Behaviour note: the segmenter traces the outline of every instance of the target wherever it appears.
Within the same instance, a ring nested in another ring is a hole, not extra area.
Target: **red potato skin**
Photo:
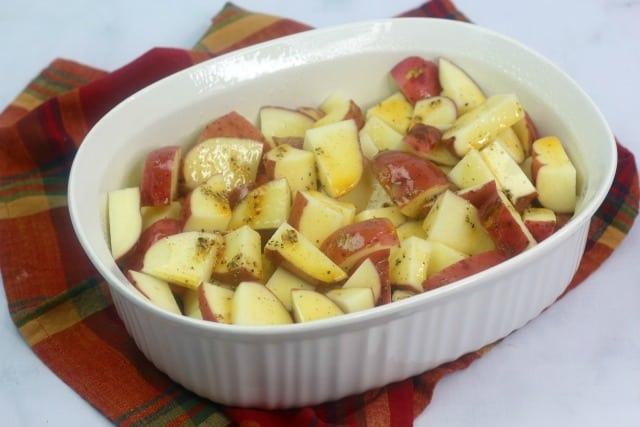
[[[425,292],[451,283],[492,267],[508,259],[500,250],[493,250],[473,255],[457,262],[436,273],[423,282],[423,288]]]
[[[497,248],[506,256],[513,256],[525,250],[529,245],[529,241],[509,210],[504,204],[500,198],[496,197],[493,203],[489,202],[485,203],[479,210],[479,216],[483,225],[495,243]]]
[[[498,190],[496,182],[492,180],[477,188],[476,188],[462,192],[459,195],[473,204],[477,209],[481,209],[484,204],[491,203],[496,203],[496,199],[498,198],[497,192]],[[516,201],[514,208],[521,214],[536,198],[537,194],[534,193],[526,197],[522,197]]]
[[[522,214],[527,207],[531,206],[532,202],[536,200],[537,196],[537,192],[535,192],[525,197],[522,197],[516,200],[516,201],[514,205],[515,210],[521,214]]]
[[[172,175],[179,174],[180,164],[180,156],[181,148],[178,146],[164,146],[150,152],[147,156],[144,163],[141,184],[141,206],[160,206],[167,205],[171,202],[175,195],[172,186]]]
[[[141,289],[131,273],[131,269],[128,269],[124,271],[125,276],[129,282],[133,285],[136,290],[142,294],[145,298],[150,299],[149,295],[148,295]]]
[[[240,268],[225,273],[213,271],[212,274],[212,278],[222,283],[233,285],[236,285],[244,281],[248,281],[261,282],[263,277],[257,275],[253,272],[244,268]]]
[[[224,272],[215,270],[211,273],[212,278],[226,284],[236,285],[244,281],[262,282],[263,278],[261,274],[257,274],[255,270],[248,268],[245,266],[236,266],[235,268],[229,267],[229,271]]]
[[[422,124],[424,123],[416,123],[411,129],[408,134],[404,136],[403,141],[419,153],[427,154],[432,151],[441,139],[442,133],[439,129],[433,126]]]
[[[260,167],[264,172],[264,174],[269,180],[273,180],[275,175],[275,170],[276,162],[272,160],[263,158],[263,160]]]
[[[325,115],[325,113],[321,110],[315,107],[302,106],[302,107],[297,108],[298,111],[308,116],[317,121]]]
[[[466,191],[459,193],[458,194],[463,198],[470,202],[472,205],[478,209],[482,209],[483,205],[488,203],[492,204],[495,203],[498,198],[497,190],[497,185],[495,180],[491,180],[479,187]]]
[[[351,100],[350,101],[350,107],[347,113],[344,118],[344,120],[352,119],[355,123],[358,130],[359,130],[363,127],[365,123],[365,119],[362,111],[358,104]]]
[[[534,184],[537,182],[537,176],[540,169],[546,165],[540,161],[538,153],[532,148],[531,151],[531,174],[532,180]]]
[[[258,171],[255,181],[246,183],[235,187],[228,191],[227,195],[230,205],[232,209],[244,199],[251,191],[260,186],[272,180],[268,173],[263,164],[262,164]]]
[[[477,208],[482,224],[498,247],[506,256],[512,256],[525,250],[529,244],[528,240],[521,230],[519,225],[515,221],[510,211],[504,204],[498,195],[498,189],[495,181],[492,180],[475,189],[463,192],[459,195],[467,200]]]
[[[326,238],[324,242],[320,245],[320,250],[326,255],[335,263],[347,270],[351,269],[353,265],[372,253],[377,251],[394,247],[399,245],[399,240],[395,228],[390,220],[386,218],[374,218],[350,224],[340,228]]]
[[[270,147],[264,136],[256,126],[239,113],[233,111],[211,121],[200,134],[197,140],[198,143],[210,138],[221,137],[248,138],[263,143],[265,153]]]
[[[205,288],[202,283],[198,286],[197,291],[198,303],[203,320],[212,321],[212,322],[221,323],[219,318],[213,311],[207,300]]]
[[[391,199],[401,208],[408,204],[422,193],[437,187],[448,187],[449,182],[444,172],[432,162],[409,152],[390,150],[378,153],[371,162],[371,167],[374,174]]]
[[[297,192],[294,197],[292,203],[288,221],[291,226],[298,230],[299,230],[300,223],[304,210],[308,203],[307,199],[304,195],[299,192]]]
[[[381,285],[381,290],[379,298],[375,303],[375,305],[383,305],[391,302],[392,298],[390,274],[390,263],[389,265],[390,248],[379,250],[365,256],[358,260],[351,269],[349,273],[351,275],[366,259],[370,259],[373,263],[378,273]]]
[[[138,241],[130,253],[118,262],[122,269],[140,271],[143,266],[143,262],[146,251],[157,241],[167,236],[177,234],[181,232],[182,228],[179,220],[169,218],[165,218],[155,222],[142,232]]]
[[[232,209],[238,204],[254,189],[258,186],[254,181],[250,183],[246,183],[233,188],[228,193],[228,197],[230,205]]]
[[[200,284],[197,289],[198,300],[200,311],[202,315],[203,320],[211,321],[217,323],[218,321],[217,316],[213,312],[206,299],[204,288],[202,284]]]
[[[527,228],[530,232],[536,241],[536,242],[540,242],[544,240],[554,233],[556,229],[556,221],[529,221],[525,220],[524,223]]]
[[[191,216],[192,212],[191,207],[191,203],[192,191],[191,191],[189,192],[188,192],[184,199],[183,206],[183,207],[180,212],[179,223],[181,228],[183,228],[186,222]]]
[[[528,141],[524,143],[524,148],[527,155],[531,155],[531,149],[533,142],[537,139],[539,134],[535,125],[532,119],[529,114],[525,112],[525,121],[529,136]]]
[[[438,73],[438,67],[436,63],[417,56],[410,56],[398,62],[391,70],[390,74],[397,84],[401,91],[410,103],[414,104],[419,100],[440,94],[442,90],[439,80]]]

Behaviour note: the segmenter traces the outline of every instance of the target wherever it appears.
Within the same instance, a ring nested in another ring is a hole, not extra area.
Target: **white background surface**
[[[438,384],[432,403],[415,424],[419,426],[640,426],[640,297],[639,274],[640,232],[637,225],[611,258],[582,285],[465,370],[450,375]],[[144,0],[79,0],[11,2],[0,0],[0,108],[9,103],[31,78],[56,57],[66,57],[111,71],[155,46],[191,47],[208,27],[210,19],[225,3],[217,0],[193,0],[178,2]],[[640,127],[637,116],[637,104],[640,93],[640,2],[633,0],[548,1],[458,0],[455,4],[476,23],[504,33],[534,48],[564,69],[586,90],[603,112],[620,141],[640,157]],[[109,425],[108,421],[49,371],[25,344],[8,315],[4,292],[0,294],[0,424],[10,426],[90,426]],[[325,26],[394,15],[419,5],[420,0],[284,1],[236,0],[236,4],[258,11],[288,16],[315,26]]]

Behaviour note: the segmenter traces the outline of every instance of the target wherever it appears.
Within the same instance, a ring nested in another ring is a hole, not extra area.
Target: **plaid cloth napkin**
[[[193,50],[153,49],[128,65],[109,73],[67,60],[54,60],[0,115],[0,264],[11,317],[26,341],[45,364],[71,387],[117,425],[265,425],[359,425],[409,425],[429,404],[437,382],[448,373],[466,367],[489,349],[491,345],[410,379],[358,395],[313,407],[278,411],[267,411],[225,407],[199,397],[177,385],[147,361],[127,334],[113,307],[107,287],[85,256],[73,233],[67,208],[66,191],[69,169],[77,148],[90,128],[112,107],[127,96],[161,78],[218,54],[277,37],[309,29],[307,25],[284,18],[252,13],[229,3],[214,17],[210,28]],[[615,181],[607,198],[592,220],[588,244],[578,272],[567,290],[577,286],[611,254],[628,232],[638,212],[638,175],[633,155],[618,143],[619,162]],[[449,0],[433,0],[402,15],[467,20]]]

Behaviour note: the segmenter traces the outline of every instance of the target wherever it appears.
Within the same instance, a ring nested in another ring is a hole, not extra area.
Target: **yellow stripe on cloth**
[[[225,26],[205,37],[199,43],[209,51],[214,53],[222,51],[265,28],[282,19],[274,16],[264,15],[248,15]]]
[[[65,206],[67,205],[67,199],[65,195],[53,196],[34,195],[24,197],[5,203],[0,203],[0,220],[5,219],[17,218],[43,212],[55,208]]]
[[[67,329],[82,320],[78,315],[72,301],[68,301],[39,316],[21,326],[20,331],[29,346],[33,347],[42,341],[61,331]]]
[[[599,238],[597,242],[603,244],[612,249],[615,249],[621,242],[625,237],[626,233],[615,227],[610,225],[605,230]]]
[[[21,92],[17,97],[12,103],[12,105],[17,107],[22,108],[28,111],[32,111],[34,109],[43,102],[43,99],[34,96],[25,92]]]

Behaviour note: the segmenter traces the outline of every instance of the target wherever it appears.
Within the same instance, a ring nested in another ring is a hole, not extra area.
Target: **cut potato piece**
[[[308,281],[315,284],[332,284],[344,281],[347,277],[346,273],[335,263],[308,239],[288,223],[283,223],[275,232],[265,245],[264,251],[265,255],[273,260],[277,265],[281,265]]]
[[[384,99],[379,103],[367,110],[366,115],[366,120],[370,120],[372,116],[376,116],[399,133],[404,135],[410,126],[413,113],[413,107],[401,92],[397,92]]]
[[[304,137],[306,130],[313,126],[315,119],[301,111],[277,106],[264,106],[259,110],[260,128],[262,133],[271,147],[275,147],[274,138],[295,137]]]
[[[222,283],[237,284],[243,281],[262,281],[263,277],[261,237],[259,233],[250,227],[245,225],[227,233],[224,237],[224,247],[211,275]]]
[[[356,187],[363,174],[363,159],[358,138],[358,129],[354,120],[345,120],[313,128],[306,132],[304,143],[304,149],[312,152],[315,156],[319,180],[327,194],[332,197],[338,197],[347,193]]]
[[[267,288],[262,284],[255,282],[241,282],[237,287],[234,293],[232,301],[232,323],[236,325],[266,325],[289,324],[293,322],[289,313],[276,296]]]
[[[476,208],[470,202],[448,190],[439,196],[422,224],[429,240],[441,242],[459,251],[468,255],[487,251],[495,248],[495,244],[482,225]]]
[[[222,231],[226,230],[231,219],[232,211],[222,175],[218,174],[211,177],[204,183],[197,186],[194,190],[189,193],[185,199],[181,217],[184,231]]]
[[[282,267],[277,267],[265,285],[282,303],[288,311],[292,311],[291,294],[291,290],[296,289],[315,290],[314,286]]]
[[[141,201],[141,196],[139,187],[129,187],[110,191],[107,196],[108,221],[111,253],[116,261],[123,257],[133,249],[137,242],[142,232]]]
[[[392,249],[389,260],[390,268],[390,277],[392,285],[401,288],[406,288],[415,292],[422,292],[422,284],[427,278],[429,260],[431,253],[431,246],[428,241],[417,237],[410,237],[401,242],[400,247]]]
[[[489,182],[495,179],[494,175],[478,150],[474,149],[470,149],[460,161],[451,169],[447,175],[449,180],[459,188],[462,189],[473,187]]]
[[[251,139],[220,137],[205,140],[196,145],[187,152],[183,162],[183,174],[186,188],[190,190],[205,182],[214,175],[223,174],[226,189],[230,190],[235,187],[255,181],[256,176],[263,152],[264,144]]]
[[[169,284],[165,281],[143,273],[131,270],[129,270],[128,274],[134,285],[147,299],[160,308],[175,314],[182,315],[182,313],[179,307]]]
[[[374,301],[377,302],[381,295],[381,288],[382,286],[379,273],[374,263],[370,258],[366,258],[353,272],[342,287],[343,289],[352,288],[368,288],[372,290]]]
[[[286,179],[282,178],[267,182],[251,191],[233,210],[229,224],[229,229],[235,229],[245,225],[257,230],[264,230],[275,229],[285,222],[289,216],[291,205],[291,193]]]
[[[577,178],[576,169],[567,155],[558,137],[545,137],[534,141],[532,148],[532,174],[538,194],[538,199],[541,205],[558,213],[572,213],[575,209],[577,198],[576,182]]]
[[[447,59],[441,57],[438,61],[439,80],[442,87],[441,95],[452,99],[455,103],[460,114],[463,114],[481,104],[486,100],[486,96],[480,88],[466,72],[457,65]]]
[[[372,159],[379,151],[392,150],[406,150],[406,145],[403,141],[403,134],[399,132],[388,124],[378,116],[373,115],[366,120],[364,127],[359,132],[359,138],[362,151],[364,156],[368,159]]]
[[[194,289],[202,282],[208,281],[216,261],[219,250],[224,246],[222,234],[214,233],[190,231],[172,235],[163,238],[154,243],[145,253],[144,258],[142,272],[178,285]]]
[[[200,309],[199,296],[197,289],[182,288],[183,291],[180,296],[182,302],[183,312],[185,316],[201,320],[203,319],[202,313]]]
[[[524,111],[516,96],[512,94],[500,94],[491,96],[483,103],[473,109],[458,117],[452,126],[444,132],[442,139],[450,142],[453,152],[460,157],[465,155],[472,148],[479,149],[496,139],[498,135],[524,117]]]
[[[204,282],[198,287],[198,298],[200,311],[203,319],[220,323],[231,323],[232,319],[232,302],[234,295],[234,291],[230,289],[210,283]]]
[[[343,288],[329,290],[325,295],[332,301],[345,313],[352,313],[372,308],[375,306],[375,302],[372,290],[370,288],[357,287]]]
[[[156,222],[165,219],[171,219],[176,220],[180,219],[182,208],[183,210],[182,202],[175,200],[170,203],[170,204],[162,206],[141,206],[140,211],[142,218],[142,224],[143,230],[148,228]]]
[[[339,228],[353,222],[356,208],[353,204],[345,202],[341,202],[317,191],[302,191],[295,195],[289,218],[289,223],[311,241],[315,246],[319,246],[329,235]]]
[[[500,188],[507,196],[518,212],[522,212],[537,195],[536,189],[523,171],[498,141],[494,141],[482,149],[480,153],[483,159],[491,171],[497,182]]]
[[[317,190],[317,175],[315,161],[315,157],[313,153],[302,149],[295,148],[288,144],[281,144],[270,150],[264,157],[264,162],[267,176],[272,179],[286,178],[293,196],[297,191],[313,190]]]
[[[443,243],[436,241],[429,241],[431,248],[431,253],[429,259],[427,276],[429,277],[449,266],[456,263],[469,256]]]
[[[433,126],[443,131],[452,125],[458,116],[458,111],[455,103],[452,99],[445,96],[433,96],[416,102],[413,112],[412,123],[421,123],[427,125]]]
[[[337,304],[323,294],[312,290],[294,289],[291,293],[293,317],[297,323],[313,321],[338,316],[344,314]]]
[[[361,109],[354,101],[340,93],[336,92],[333,92],[323,100],[318,110],[323,114],[314,122],[313,127],[318,127],[337,122],[347,120],[353,120],[358,130],[364,125],[364,118]]]

